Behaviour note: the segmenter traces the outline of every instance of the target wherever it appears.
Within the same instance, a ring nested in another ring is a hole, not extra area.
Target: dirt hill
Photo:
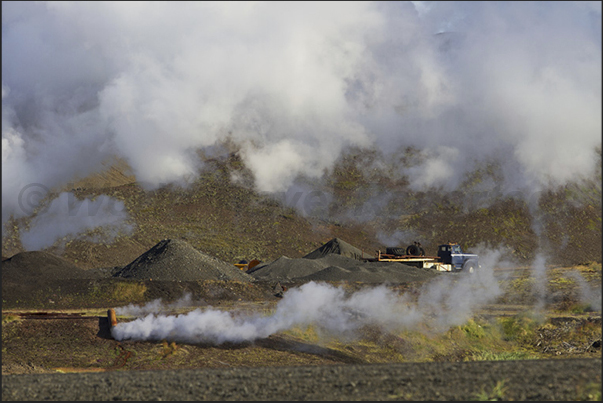
[[[249,271],[250,275],[259,280],[274,282],[293,282],[324,281],[335,282],[339,281],[358,282],[371,284],[424,282],[442,273],[435,270],[418,268],[395,262],[364,262],[337,252],[330,252],[316,258],[294,258],[282,257],[270,263],[257,266]],[[333,245],[332,241],[325,245]]]
[[[363,251],[338,238],[334,238],[323,245],[310,253],[302,257],[309,259],[316,259],[324,257],[330,254],[337,254],[343,256],[349,257],[355,259],[359,259],[367,257],[372,257],[372,255],[364,256]]]
[[[74,182],[72,192],[78,200],[107,195],[125,204],[132,232],[110,237],[93,230],[76,239],[68,236],[60,239],[46,251],[61,257],[83,269],[124,267],[164,239],[182,240],[208,255],[229,263],[255,259],[268,263],[284,256],[294,259],[313,253],[331,239],[338,238],[360,250],[365,257],[388,247],[405,247],[415,241],[421,242],[427,254],[434,254],[438,243],[457,241],[467,250],[481,246],[503,250],[507,260],[529,265],[539,253],[547,256],[547,264],[568,265],[601,261],[601,195],[600,174],[591,180],[540,193],[537,200],[490,192],[486,195],[478,190],[481,183],[496,180],[498,173],[492,166],[468,175],[466,182],[455,192],[418,192],[410,190],[407,179],[390,174],[393,168],[378,163],[383,157],[374,152],[349,151],[321,183],[312,183],[313,195],[322,193],[329,196],[329,203],[310,210],[306,199],[311,195],[303,191],[294,206],[290,206],[298,195],[276,197],[258,193],[253,188],[253,178],[238,157],[235,150],[220,157],[205,158],[197,179],[187,187],[170,185],[148,192],[133,180],[126,163],[119,161],[102,173]],[[2,251],[3,260],[25,250],[19,235],[29,224],[28,218],[9,221],[3,234]]]
[[[233,265],[207,255],[197,250],[186,242],[179,240],[166,239],[161,241],[156,245],[129,264],[113,273],[113,277],[131,278],[141,280],[184,281],[207,280],[228,280],[248,282],[253,281],[252,277]]]

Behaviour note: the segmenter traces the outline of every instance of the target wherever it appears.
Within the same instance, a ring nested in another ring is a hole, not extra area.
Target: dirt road
[[[532,401],[555,400],[591,400],[601,381],[601,359],[565,359],[561,360],[492,361],[453,363],[426,363],[284,367],[267,367],[197,370],[133,371],[118,371],[99,373],[39,374],[2,376],[2,401],[26,400],[139,400],[340,400],[367,400],[371,401],[394,400],[528,400]]]

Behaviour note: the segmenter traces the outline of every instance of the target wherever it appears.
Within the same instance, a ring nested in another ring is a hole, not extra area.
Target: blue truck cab
[[[478,255],[472,254],[464,253],[460,245],[456,243],[450,243],[439,245],[437,255],[440,259],[442,264],[451,265],[455,271],[466,271],[472,273],[479,267],[479,260]]]

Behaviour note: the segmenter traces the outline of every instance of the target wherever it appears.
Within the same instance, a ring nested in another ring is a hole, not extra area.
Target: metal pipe
[[[112,307],[108,311],[108,319],[111,327],[112,327],[116,326],[117,322],[115,311]]]

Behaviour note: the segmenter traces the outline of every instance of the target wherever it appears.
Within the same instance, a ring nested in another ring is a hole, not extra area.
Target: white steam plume
[[[401,230],[397,230],[392,234],[386,234],[382,232],[377,234],[377,239],[379,242],[387,247],[403,245],[408,245],[419,238],[414,230],[407,230],[403,231]]]
[[[228,138],[240,144],[243,161],[252,170],[258,190],[284,193],[299,175],[318,180],[347,146],[376,146],[390,153],[408,145],[418,148],[422,157],[407,173],[414,188],[442,187],[452,190],[477,163],[494,159],[502,163],[507,188],[532,189],[563,184],[592,174],[597,164],[597,148],[601,146],[601,4],[597,2],[146,2],[2,2],[2,195],[3,221],[29,214],[20,207],[18,196],[26,185],[37,182],[51,189],[101,169],[103,161],[116,154],[128,161],[138,181],[151,188],[170,182],[186,182],[194,178],[199,167],[195,152],[215,145]]]
[[[175,316],[157,315],[152,314],[129,322],[121,322],[111,329],[113,337],[118,340],[132,339],[137,340],[160,340],[164,339],[190,343],[206,342],[215,343],[252,341],[299,326],[316,326],[317,330],[338,336],[349,335],[364,324],[374,323],[378,325],[400,325],[406,322],[409,326],[417,320],[412,308],[407,305],[404,297],[399,297],[385,287],[379,287],[363,291],[346,298],[344,290],[327,284],[309,282],[297,288],[290,289],[279,303],[274,314],[269,316],[253,315],[235,315],[229,312],[212,309],[203,310],[198,309],[188,313]]]
[[[104,195],[99,196],[94,200],[87,199],[77,200],[73,194],[68,192],[63,192],[49,204],[48,208],[41,211],[30,221],[29,228],[21,230],[21,240],[23,247],[27,250],[40,250],[52,246],[58,239],[65,238],[75,239],[80,235],[96,229],[99,234],[99,239],[89,238],[98,242],[103,240],[110,243],[118,234],[127,235],[132,233],[134,227],[127,223],[129,216],[123,202]]]
[[[191,306],[194,302],[190,293],[186,293],[182,298],[172,303],[165,304],[159,299],[154,300],[142,306],[130,304],[128,306],[116,308],[115,311],[117,315],[134,316],[140,316],[165,311],[169,311],[177,309],[184,308]]]
[[[602,288],[600,283],[598,286],[589,284],[583,276],[577,271],[573,271],[568,274],[568,277],[576,281],[579,287],[579,292],[578,296],[581,303],[587,305],[591,309],[595,311],[601,311],[602,307]]]
[[[495,251],[484,254],[482,266],[474,275],[458,276],[442,276],[422,287],[418,299],[407,293],[400,294],[384,285],[364,289],[347,296],[343,288],[323,283],[311,282],[288,290],[272,314],[268,316],[231,313],[210,308],[205,310],[197,309],[186,314],[174,315],[152,314],[127,322],[121,322],[111,329],[113,337],[118,340],[166,340],[189,343],[215,343],[252,341],[297,327],[314,326],[319,334],[348,339],[357,337],[357,331],[366,325],[375,326],[387,331],[414,330],[421,328],[420,324],[425,324],[435,331],[444,331],[451,326],[464,324],[478,308],[495,300],[501,293],[492,266],[499,261],[501,254]]]

